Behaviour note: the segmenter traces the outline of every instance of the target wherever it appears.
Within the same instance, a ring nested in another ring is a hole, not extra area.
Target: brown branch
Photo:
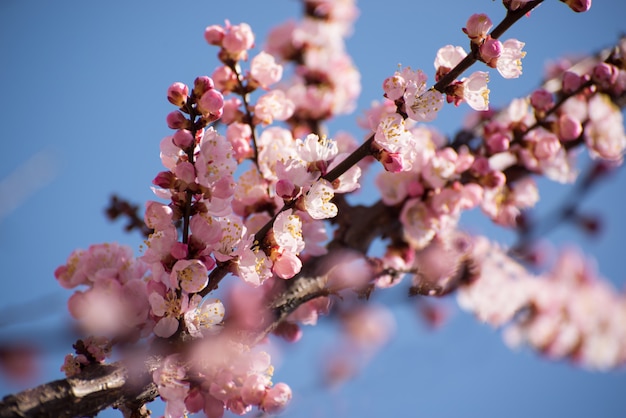
[[[93,365],[89,366],[77,376],[50,382],[14,395],[5,396],[0,403],[0,418],[17,417],[57,418],[94,416],[101,410],[112,407],[121,409],[125,411],[125,416],[133,416],[131,412],[140,410],[142,405],[155,399],[158,394],[151,375],[158,366],[159,361],[156,357],[146,361],[142,370],[136,370],[134,374],[120,362],[108,365]]]

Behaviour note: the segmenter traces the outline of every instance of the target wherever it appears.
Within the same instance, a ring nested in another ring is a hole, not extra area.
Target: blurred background
[[[202,35],[206,25],[247,22],[254,28],[258,50],[271,26],[302,14],[297,0],[178,1],[85,1],[0,0],[0,123],[0,257],[2,290],[0,297],[0,396],[64,376],[59,369],[73,341],[71,321],[65,307],[71,292],[58,287],[53,272],[74,249],[105,242],[120,242],[138,250],[142,240],[138,234],[125,234],[122,222],[110,223],[103,212],[112,193],[140,204],[154,198],[149,186],[160,169],[159,141],[169,133],[164,116],[174,108],[166,100],[166,89],[175,80],[190,84],[197,75],[210,75],[217,64],[216,49],[206,44]],[[296,345],[275,344],[276,380],[287,382],[295,392],[292,404],[282,416],[313,417],[413,416],[418,417],[483,416],[527,417],[531,416],[626,417],[625,371],[603,373],[584,370],[564,362],[550,362],[531,350],[510,351],[499,333],[458,309],[454,297],[436,301],[448,317],[443,327],[434,330],[421,320],[416,303],[406,298],[406,288],[391,290],[379,299],[392,306],[397,324],[395,338],[355,378],[331,390],[323,385],[319,370],[339,343],[339,332],[329,320],[305,329],[303,339]],[[358,6],[361,13],[347,47],[361,73],[363,90],[356,114],[337,118],[329,127],[329,134],[345,129],[360,139],[365,134],[354,122],[373,100],[382,99],[381,82],[401,65],[423,69],[432,79],[435,51],[447,44],[469,46],[461,30],[471,13],[486,12],[496,24],[505,13],[500,1],[431,1],[393,0],[384,2],[362,1]],[[494,71],[491,75],[491,104],[502,107],[512,98],[525,95],[539,84],[546,63],[564,54],[585,54],[612,45],[625,30],[626,2],[597,0],[588,13],[576,14],[559,1],[549,0],[505,35],[526,42],[523,77],[505,81]],[[602,233],[592,237],[572,227],[560,227],[545,237],[556,247],[575,241],[598,263],[600,273],[620,289],[625,285],[624,252],[626,172],[621,168],[594,190],[580,206],[587,213],[601,215]],[[514,235],[493,226],[480,212],[470,212],[461,221],[467,230],[510,244]],[[541,180],[538,214],[559,206],[568,187]],[[456,132],[469,108],[447,106],[433,124],[448,135]],[[375,190],[367,187],[358,192],[364,201],[373,201]],[[121,416],[118,412],[107,411],[100,416]],[[19,365],[18,370],[6,368],[7,364]],[[7,362],[17,354],[19,362]]]

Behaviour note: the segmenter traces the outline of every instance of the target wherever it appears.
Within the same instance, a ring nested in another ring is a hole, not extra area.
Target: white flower
[[[337,206],[330,201],[334,196],[334,192],[330,183],[325,180],[321,179],[313,184],[306,194],[304,196],[304,206],[309,215],[314,219],[321,219],[332,218],[336,216],[338,212]]]
[[[521,59],[527,54],[522,49],[526,43],[524,43],[515,39],[510,39],[502,43],[502,51],[500,57],[498,58],[496,66],[498,71],[503,77],[508,79],[513,78],[518,78],[522,72],[522,68]]]
[[[488,110],[489,100],[489,90],[487,86],[489,79],[487,72],[478,71],[475,72],[467,78],[463,80],[463,98],[471,108],[477,111],[483,111]]]

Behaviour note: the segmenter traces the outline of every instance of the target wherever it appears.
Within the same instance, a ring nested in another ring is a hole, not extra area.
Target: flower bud
[[[218,90],[212,89],[206,91],[200,98],[197,103],[198,109],[203,115],[214,114],[219,114],[221,115],[224,103],[224,99],[222,94]]]
[[[182,113],[178,111],[173,111],[168,114],[166,118],[167,124],[169,128],[174,129],[184,129],[188,127],[188,121]]]
[[[205,39],[210,45],[214,45],[221,46],[221,44],[225,34],[224,28],[218,25],[212,25],[207,27],[206,28],[204,34]]]
[[[538,89],[533,92],[530,97],[530,105],[538,111],[543,112],[547,111],[553,107],[554,103],[553,97],[551,93],[544,89]]]
[[[175,175],[170,171],[162,171],[157,174],[157,176],[153,179],[152,183],[157,186],[164,189],[169,189],[174,187],[176,179]]]
[[[493,154],[503,152],[509,149],[510,142],[509,138],[505,135],[500,133],[497,133],[487,138],[487,145],[489,149]]]
[[[583,82],[583,79],[579,75],[575,73],[570,71],[563,72],[563,78],[562,87],[563,93],[568,94],[572,93],[580,88]]]
[[[191,146],[194,142],[194,137],[190,131],[185,129],[181,129],[176,132],[173,136],[173,142],[178,148],[185,149]]]
[[[470,39],[472,43],[479,45],[485,38],[487,34],[493,26],[492,22],[489,17],[485,14],[474,14],[467,20],[466,27],[462,29],[464,33],[466,33]]]
[[[589,10],[591,6],[592,0],[561,0],[561,1],[569,6],[571,10],[578,13],[583,12],[585,12]]]
[[[169,102],[179,107],[183,106],[186,103],[189,90],[185,84],[180,82],[173,83],[168,89],[167,96]]]
[[[603,89],[610,89],[616,83],[619,71],[616,67],[610,64],[606,63],[599,63],[594,67],[592,75],[592,80]]]
[[[481,59],[490,67],[495,68],[496,66],[497,60],[500,56],[502,52],[502,43],[498,40],[492,38],[488,35],[483,44],[480,46],[479,51]]]
[[[568,141],[573,140],[579,138],[583,131],[583,128],[579,120],[571,116],[566,114],[562,114],[559,118],[558,122],[558,126],[559,138],[563,141]]]
[[[195,79],[194,84],[193,93],[196,98],[200,97],[207,91],[215,88],[215,85],[213,79],[207,76],[200,76]]]

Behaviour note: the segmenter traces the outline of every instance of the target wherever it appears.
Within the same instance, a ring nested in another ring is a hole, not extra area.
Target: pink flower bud
[[[159,172],[152,182],[155,185],[164,189],[168,189],[173,188],[175,183],[176,179],[173,173],[169,171],[162,171],[164,172]]]
[[[578,13],[583,12],[585,12],[589,10],[591,6],[592,0],[560,0],[569,6],[571,10]]]
[[[500,56],[502,52],[502,43],[498,40],[492,38],[488,35],[483,44],[480,46],[479,51],[481,59],[489,66],[495,68],[497,60]]]
[[[197,98],[201,97],[206,91],[216,88],[213,79],[207,76],[198,76],[194,81],[193,95]]]
[[[535,144],[534,154],[536,158],[544,160],[552,158],[555,156],[561,147],[560,141],[556,135],[552,134],[541,135],[539,141]]]
[[[168,127],[172,129],[182,129],[187,128],[188,121],[182,113],[178,111],[174,111],[167,114],[166,120]]]
[[[530,97],[530,104],[538,111],[545,112],[552,108],[554,104],[553,97],[551,93],[544,89],[538,89],[533,92]]]
[[[214,114],[221,114],[224,103],[224,99],[222,94],[218,90],[212,89],[205,92],[200,98],[197,103],[198,109],[203,115]]]
[[[298,191],[293,183],[288,179],[280,179],[276,184],[276,194],[280,197],[284,199],[291,199],[296,196]]]
[[[159,230],[163,230],[167,228],[172,225],[172,216],[173,212],[170,207],[161,203],[151,201],[146,202],[146,209],[144,215],[144,221],[147,226],[152,229]]]
[[[497,171],[493,170],[495,171],[490,171],[487,175],[483,177],[482,181],[482,185],[487,188],[497,188],[503,186],[506,182],[506,176],[501,171]]]
[[[181,107],[186,103],[189,90],[187,86],[180,82],[176,82],[171,85],[168,89],[167,93],[167,97],[170,102],[176,106]]]
[[[462,29],[464,33],[466,33],[470,39],[472,43],[481,44],[482,42],[493,25],[489,17],[485,14],[474,14],[467,20],[466,27]]]
[[[237,85],[237,76],[229,67],[225,66],[218,66],[214,71],[212,75],[212,79],[214,80],[216,88],[222,92],[227,93],[233,90]]]
[[[562,114],[559,118],[558,122],[558,126],[559,138],[563,141],[568,141],[573,140],[578,138],[582,135],[583,129],[582,125],[579,120],[571,116],[566,114]]]
[[[498,153],[503,152],[509,149],[510,142],[509,138],[505,135],[500,133],[497,133],[487,138],[487,145],[489,149],[492,153]]]
[[[610,64],[606,63],[599,63],[594,67],[592,75],[592,80],[602,88],[605,89],[609,89],[616,83],[619,72],[618,68]]]
[[[474,161],[472,165],[472,170],[476,172],[476,174],[481,175],[486,175],[490,170],[489,161],[487,158],[483,157],[477,157]]]
[[[221,44],[225,34],[224,28],[218,25],[212,25],[207,27],[206,28],[204,34],[205,39],[210,45],[214,45],[221,46]]]
[[[278,257],[274,262],[272,269],[275,274],[279,277],[283,279],[289,279],[299,273],[302,267],[302,262],[296,254],[286,251],[281,254]]]
[[[387,98],[394,101],[402,97],[405,91],[406,86],[406,82],[404,78],[397,72],[396,74],[392,76],[385,79],[383,83],[383,89],[385,94]]]
[[[278,412],[284,408],[290,400],[292,396],[292,392],[289,386],[284,383],[278,383],[268,390],[268,391],[260,406],[262,410],[270,414],[274,414]]]
[[[580,88],[583,82],[583,79],[579,75],[575,73],[570,71],[563,72],[563,78],[562,87],[563,93],[568,94],[572,93]]]
[[[231,26],[222,39],[222,46],[229,54],[242,58],[246,58],[240,56],[250,49],[254,46],[254,35],[250,26],[244,22],[240,24]]]
[[[191,146],[194,142],[194,138],[191,132],[185,129],[181,129],[176,132],[173,136],[173,141],[175,145],[182,149],[185,149]]]

